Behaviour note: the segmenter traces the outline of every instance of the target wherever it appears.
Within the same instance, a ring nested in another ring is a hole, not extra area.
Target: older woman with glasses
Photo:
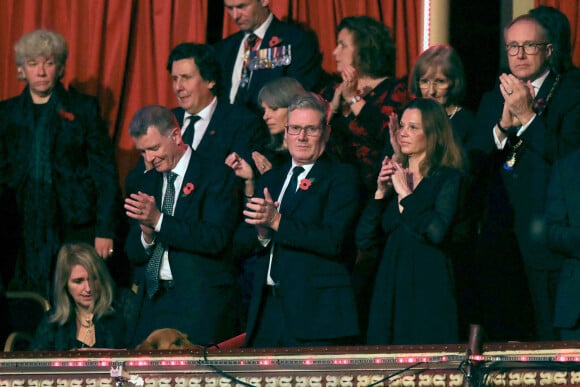
[[[473,113],[460,105],[466,91],[466,81],[462,62],[457,52],[451,46],[443,44],[431,46],[420,55],[413,68],[410,79],[410,87],[412,94],[420,97],[433,99],[443,106],[451,122],[455,137],[460,143],[464,143],[470,132],[475,127],[475,117]]]

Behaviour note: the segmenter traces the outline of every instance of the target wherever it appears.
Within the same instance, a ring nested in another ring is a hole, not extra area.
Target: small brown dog
[[[135,349],[145,349],[149,350],[154,349],[162,350],[171,349],[202,349],[202,347],[194,344],[189,341],[186,334],[176,329],[170,328],[163,328],[155,330],[140,344]]]

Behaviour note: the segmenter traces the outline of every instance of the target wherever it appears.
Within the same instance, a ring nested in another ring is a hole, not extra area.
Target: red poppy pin
[[[75,118],[74,114],[72,112],[68,112],[63,109],[60,109],[58,112],[61,118],[62,118],[68,121],[73,121]]]
[[[269,47],[274,47],[280,44],[281,40],[278,36],[274,36],[270,39],[269,43]]]
[[[314,179],[311,179],[305,178],[300,181],[299,188],[300,189],[305,191],[309,189],[314,181]]]
[[[182,194],[181,197],[186,197],[188,196],[194,191],[195,187],[193,183],[189,182],[187,183],[186,183],[182,190]]]
[[[544,99],[540,98],[539,98],[535,101],[534,102],[532,108],[534,112],[539,113],[543,111],[546,107],[546,102]]]

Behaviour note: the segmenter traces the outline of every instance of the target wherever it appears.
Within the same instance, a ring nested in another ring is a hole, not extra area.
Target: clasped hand
[[[408,195],[412,192],[412,185],[410,182],[410,173],[400,164],[386,156],[385,157],[382,162],[380,171],[377,180],[377,190],[375,193],[375,199],[382,199],[390,188],[393,187],[396,192],[400,197],[404,197]]]
[[[126,215],[130,218],[138,221],[140,225],[145,238],[148,242],[152,240],[155,226],[159,220],[161,214],[160,210],[156,207],[155,197],[139,191],[138,193],[132,193],[125,201],[124,207],[126,211]]]
[[[278,210],[279,203],[273,201],[267,188],[264,188],[264,198],[260,198],[254,197],[249,200],[246,205],[246,208],[243,212],[246,223],[254,225],[257,227],[259,236],[264,238],[269,237],[271,230],[277,232],[281,216]]]
[[[499,78],[500,83],[499,88],[504,100],[504,106],[500,122],[503,127],[507,127],[523,125],[527,123],[532,118],[534,113],[532,107],[535,96],[535,92],[531,81],[524,82],[511,74],[502,74]]]

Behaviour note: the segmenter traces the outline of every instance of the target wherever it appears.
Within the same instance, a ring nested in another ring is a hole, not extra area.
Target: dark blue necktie
[[[159,241],[155,246],[151,257],[146,268],[146,285],[147,295],[151,300],[159,288],[159,271],[163,255],[167,247]],[[162,205],[162,212],[168,215],[172,215],[175,198],[175,190],[174,183],[178,175],[173,172],[168,172],[165,177],[167,182],[166,189]]]
[[[284,214],[292,208],[297,194],[298,182],[298,176],[305,170],[302,166],[297,166],[293,168],[293,169],[291,178],[283,196],[280,211],[281,214]]]
[[[194,115],[190,116],[186,118],[190,120],[182,136],[184,143],[188,144],[189,145],[193,148],[193,141],[195,133],[195,129],[194,126],[197,121],[201,119],[201,117]]]

